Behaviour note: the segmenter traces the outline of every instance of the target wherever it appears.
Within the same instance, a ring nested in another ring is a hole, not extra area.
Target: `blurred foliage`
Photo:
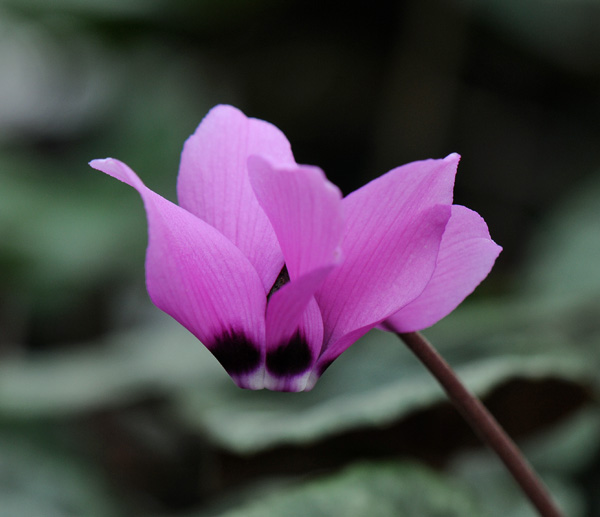
[[[591,0],[525,1],[434,0],[373,3],[359,9],[329,1],[317,5],[267,0],[201,1],[0,0],[0,281],[0,516],[207,515],[380,515],[534,515],[496,459],[487,454],[431,378],[394,336],[374,331],[344,353],[310,393],[290,394],[238,390],[212,357],[189,333],[151,306],[144,291],[142,270],[147,228],[138,194],[87,168],[88,160],[109,155],[128,161],[149,186],[172,200],[181,145],[212,105],[225,101],[279,125],[289,136],[299,162],[319,164],[346,193],[401,162],[458,151],[462,153],[455,199],[481,212],[504,251],[492,275],[460,309],[425,333],[517,440],[570,516],[600,516],[600,414],[598,410],[600,353],[600,150],[600,75],[597,2]]]
[[[20,427],[3,426],[0,437],[0,517],[29,516],[67,517],[77,515],[88,515],[92,517],[105,517],[117,515],[116,508],[106,484],[90,465],[86,465],[63,447],[57,451],[54,441],[38,431],[34,433]]]
[[[266,496],[259,502],[250,502],[235,510],[218,514],[224,517],[287,516],[291,517],[309,515],[317,517],[342,516],[362,516],[385,517],[395,515],[414,517],[426,515],[437,516],[457,516],[466,517],[480,515],[464,487],[443,478],[416,464],[359,464],[325,479],[314,480],[293,488],[279,489],[272,495]]]

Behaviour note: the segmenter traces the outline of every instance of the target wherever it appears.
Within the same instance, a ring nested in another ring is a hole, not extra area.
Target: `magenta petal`
[[[454,310],[477,286],[489,273],[501,249],[490,237],[486,223],[477,213],[462,206],[454,205],[452,209],[451,217],[444,233],[434,273],[425,290],[414,300],[386,320],[385,324],[397,332],[412,332],[431,326]]]
[[[296,331],[306,307],[313,297],[314,293],[322,283],[324,278],[329,274],[334,266],[328,266],[311,272],[296,280],[284,285],[270,297],[267,308],[266,329],[267,350],[271,350],[279,344],[291,338]],[[321,328],[320,332],[322,341],[322,321],[318,324]],[[320,343],[316,352],[320,351],[321,345]]]
[[[412,163],[393,170],[356,191],[343,200],[348,222],[342,245],[345,261],[330,274],[316,294],[316,298],[322,311],[325,329],[325,343],[330,346],[345,335],[356,330],[377,324],[417,297],[423,290],[432,276],[443,233],[449,217],[454,177],[458,160],[457,154],[442,160],[430,160]]]
[[[323,339],[323,326],[320,310],[314,298],[310,298],[307,303],[303,303],[299,318],[294,324],[295,329],[291,334],[287,331],[290,327],[289,322],[282,321],[299,312],[293,305],[300,305],[294,295],[299,293],[302,298],[302,289],[300,282],[285,285],[275,293],[269,302],[267,313],[267,343],[265,381],[265,387],[272,390],[283,391],[301,391],[305,389],[306,384],[321,350]],[[304,292],[309,291],[304,286]]]
[[[277,163],[291,165],[295,164],[289,143],[281,131],[267,122],[246,117],[242,112],[231,106],[220,105],[211,110],[185,144],[182,155],[177,186],[179,202],[181,206],[217,229],[237,246],[253,264],[263,283],[264,289],[268,293],[282,266],[283,261],[274,231],[256,199],[248,180],[247,165],[248,155],[257,154],[267,157]]]
[[[310,166],[282,166],[274,164],[259,156],[251,156],[248,161],[250,181],[258,201],[268,217],[277,236],[291,281],[318,268],[338,263],[340,259],[339,245],[343,234],[344,226],[343,208],[339,189],[327,180],[324,174],[319,168]]]
[[[329,365],[336,358],[358,339],[396,311],[396,307],[404,305],[419,295],[432,275],[443,232],[450,214],[450,207],[439,205],[425,211],[406,228],[401,236],[390,230],[390,242],[385,246],[379,248],[378,255],[381,259],[380,265],[374,264],[373,255],[362,260],[356,260],[352,265],[359,273],[339,285],[335,284],[337,270],[330,275],[315,296],[321,308],[325,327],[324,340],[325,346],[318,360],[308,385],[312,385]],[[402,246],[392,246],[396,238],[400,239]],[[338,300],[338,305],[333,305],[328,296]]]
[[[117,159],[93,160],[91,166],[132,186],[140,193],[146,209],[149,227],[149,242],[146,258],[146,280],[148,292],[155,305],[178,321],[195,335],[211,350],[240,386],[256,389],[263,387],[263,372],[265,331],[264,317],[266,300],[263,285],[254,268],[240,250],[218,231],[197,217],[148,189],[130,168]]]
[[[275,389],[298,390],[303,388],[322,347],[323,331],[321,314],[313,295],[327,276],[340,261],[341,255],[339,247],[344,228],[343,208],[339,189],[330,183],[319,168],[306,166],[285,167],[274,165],[262,157],[252,156],[248,161],[250,180],[257,198],[272,224],[284,255],[286,265],[291,281],[272,295],[267,308],[267,329],[266,386]]]
[[[322,348],[323,340],[323,324],[320,310],[313,295],[334,266],[327,266],[315,270],[284,285],[270,297],[267,308],[266,327],[266,364],[265,387],[282,391],[301,391],[304,387]]]

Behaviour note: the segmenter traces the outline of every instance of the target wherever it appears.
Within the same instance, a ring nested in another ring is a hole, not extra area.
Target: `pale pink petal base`
[[[202,341],[216,356],[239,386],[259,390],[264,384],[264,352],[265,330],[264,319],[266,300],[263,285],[253,266],[237,247],[219,232],[197,217],[148,189],[130,168],[117,159],[93,160],[91,166],[132,186],[140,193],[146,209],[149,228],[149,242],[146,258],[146,281],[149,294],[155,305],[178,321]]]
[[[397,332],[411,332],[424,329],[434,324],[454,310],[477,286],[489,273],[502,248],[491,240],[486,223],[477,213],[462,206],[454,205],[449,222],[443,236],[435,270],[433,276],[425,289],[417,298],[386,320],[384,328],[388,327]]]

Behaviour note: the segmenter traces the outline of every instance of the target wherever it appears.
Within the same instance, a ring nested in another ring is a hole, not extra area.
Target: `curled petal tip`
[[[89,164],[91,167],[115,178],[139,190],[145,188],[144,184],[134,171],[124,163],[116,159],[110,158],[106,158],[104,159],[100,159],[92,160]]]
[[[444,158],[444,161],[451,162],[455,162],[458,164],[461,158],[461,155],[455,152],[453,152]]]

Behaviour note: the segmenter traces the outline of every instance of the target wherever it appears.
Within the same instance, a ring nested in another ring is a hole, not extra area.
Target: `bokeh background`
[[[279,126],[290,138],[298,162],[320,165],[345,194],[401,163],[458,152],[462,155],[454,199],[482,213],[504,251],[491,275],[461,308],[425,333],[516,439],[571,517],[600,516],[600,414],[598,410],[600,345],[600,4],[595,0],[416,0],[367,2],[244,0],[0,0],[0,517],[233,516],[534,516],[496,459],[485,452],[430,377],[393,336],[374,332],[352,347],[328,371],[310,394],[288,394],[239,391],[199,343],[150,304],[144,289],[145,216],[137,193],[86,166],[89,159],[113,156],[128,162],[151,188],[173,200],[180,147],[211,106],[225,102]]]

